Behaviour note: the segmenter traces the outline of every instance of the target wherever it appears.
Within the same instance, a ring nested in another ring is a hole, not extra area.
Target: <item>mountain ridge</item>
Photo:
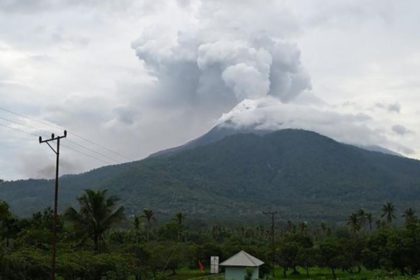
[[[282,130],[293,130],[308,131],[310,130],[298,129],[291,129],[269,130],[256,129],[252,127],[237,128],[225,127],[223,123],[214,127],[209,131],[203,135],[186,143],[179,146],[174,147],[166,149],[153,153],[149,157],[169,155],[182,151],[204,145],[212,143],[220,140],[228,136],[239,134],[253,134],[262,135]],[[404,157],[404,156],[396,152],[380,146],[378,145],[357,145],[336,141],[341,143],[358,147],[365,150],[383,153],[396,156]],[[331,138],[314,131],[309,131],[329,138]]]
[[[268,208],[277,208],[287,217],[297,217],[310,220],[342,220],[349,212],[361,207],[372,210],[377,209],[386,201],[391,200],[399,207],[414,207],[420,200],[420,161],[366,150],[353,146],[341,143],[317,133],[303,130],[286,129],[274,132],[260,134],[242,133],[225,136],[219,140],[164,155],[149,157],[143,160],[114,166],[108,166],[78,175],[65,176],[61,178],[60,204],[63,208],[75,202],[75,198],[86,188],[108,188],[112,194],[119,195],[129,212],[133,214],[144,208],[154,209],[162,215],[169,215],[175,211],[183,211],[193,216],[216,220],[220,219],[255,218],[261,216],[261,212]],[[24,181],[3,183],[0,187],[0,197],[6,199],[19,214],[26,215],[50,204],[52,197],[53,181],[43,180]]]

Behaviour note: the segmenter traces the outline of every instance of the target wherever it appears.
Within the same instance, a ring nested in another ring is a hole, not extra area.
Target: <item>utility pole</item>
[[[273,277],[275,274],[275,216],[279,213],[276,211],[264,211],[263,214],[266,215],[271,216],[271,241],[272,259],[272,271]]]
[[[39,143],[46,143],[56,155],[56,162],[55,183],[54,206],[53,228],[52,229],[53,232],[52,247],[51,274],[51,280],[55,280],[56,264],[56,249],[57,237],[58,209],[58,190],[59,170],[59,166],[60,144],[60,139],[67,137],[67,132],[68,131],[64,130],[64,136],[56,136],[52,134],[50,139],[43,140],[41,136],[39,138]],[[54,150],[53,146],[48,142],[53,142],[56,141],[56,147]]]

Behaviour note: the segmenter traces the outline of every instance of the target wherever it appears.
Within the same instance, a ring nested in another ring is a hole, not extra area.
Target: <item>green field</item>
[[[338,271],[336,272],[337,278],[335,279],[352,280],[376,279],[378,280],[382,279],[387,280],[398,280],[409,279],[414,280],[418,279],[420,280],[420,276],[413,276],[415,277],[393,275],[392,273],[388,273],[383,271],[370,271],[364,270],[359,273],[353,273]],[[314,279],[325,280],[333,279],[331,273],[328,269],[316,268],[311,268],[309,272],[309,277],[306,276],[306,272],[303,270],[299,270],[300,275],[288,275],[284,278],[281,268],[277,268],[275,272],[275,279],[294,279],[310,280]],[[169,277],[168,279],[175,280],[224,280],[223,274],[217,275],[206,275],[199,271],[195,270],[182,269],[174,276]],[[274,279],[272,278],[266,278],[269,279]]]

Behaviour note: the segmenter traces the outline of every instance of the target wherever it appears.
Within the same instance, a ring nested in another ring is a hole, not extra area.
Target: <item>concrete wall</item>
[[[225,280],[244,280],[244,279],[246,275],[247,267],[225,267]],[[252,280],[254,280],[258,279],[259,275],[259,268],[249,268],[253,270]]]

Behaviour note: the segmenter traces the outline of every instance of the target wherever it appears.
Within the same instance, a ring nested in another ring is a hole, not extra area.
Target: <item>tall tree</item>
[[[139,216],[135,215],[133,223],[134,227],[134,231],[136,244],[138,244],[140,240],[140,220]]]
[[[10,215],[2,221],[2,223],[0,227],[0,235],[5,239],[6,243],[6,247],[9,247],[9,242],[11,239],[16,237],[21,229],[22,229],[20,225],[19,220],[11,215]]]
[[[308,226],[307,222],[301,222],[299,225],[300,233],[302,234],[306,234],[307,232]]]
[[[351,229],[353,233],[355,233],[359,231],[361,227],[360,221],[360,217],[359,217],[358,213],[353,213],[348,217],[347,224]]]
[[[140,220],[138,216],[135,216],[134,219],[133,223],[134,227],[135,230],[138,231],[139,231],[140,227]]]
[[[175,221],[176,221],[178,225],[182,225],[185,219],[185,214],[181,213],[183,212],[179,212],[177,213],[176,213],[175,217]]]
[[[181,213],[183,212],[178,212],[177,214],[176,212],[175,218],[174,218],[178,228],[178,241],[182,241],[183,240],[183,236],[184,224],[183,225],[185,218],[185,214]]]
[[[372,231],[373,217],[374,216],[370,213],[366,213],[366,220],[368,224],[369,228],[369,231]]]
[[[405,218],[405,223],[407,226],[410,225],[415,224],[417,222],[417,218],[415,212],[415,210],[411,208],[409,208],[405,210],[403,215],[401,216]]]
[[[343,251],[337,239],[330,239],[323,240],[319,247],[320,258],[319,262],[320,266],[328,267],[330,268],[332,273],[333,279],[337,279],[335,270],[341,266],[342,266],[343,262]]]
[[[154,213],[153,210],[149,209],[144,209],[142,214],[141,217],[146,220],[146,238],[148,242],[150,238],[150,234],[151,226],[153,221],[156,221],[156,218]]]
[[[6,241],[6,246],[8,246],[11,235],[14,231],[11,229],[15,228],[17,221],[12,215],[10,211],[9,206],[6,202],[2,201],[0,201],[0,237],[5,239]]]
[[[114,196],[107,196],[107,190],[91,190],[87,189],[83,195],[78,198],[78,200],[80,207],[79,212],[72,207],[68,208],[65,213],[65,217],[71,222],[72,222],[78,232],[92,239],[94,243],[94,247],[97,252],[101,250],[101,245],[104,239],[104,234],[113,226],[119,222],[124,218],[124,208],[117,206],[118,198]]]
[[[364,226],[366,222],[366,217],[367,213],[364,209],[360,208],[357,212],[358,218],[359,216],[359,220],[360,228],[362,229]]]
[[[387,202],[387,203],[383,205],[382,210],[382,215],[381,217],[386,219],[387,223],[390,224],[392,223],[393,219],[395,219],[395,207],[391,202]]]
[[[7,218],[11,215],[9,208],[9,205],[4,201],[0,201],[0,222]]]

